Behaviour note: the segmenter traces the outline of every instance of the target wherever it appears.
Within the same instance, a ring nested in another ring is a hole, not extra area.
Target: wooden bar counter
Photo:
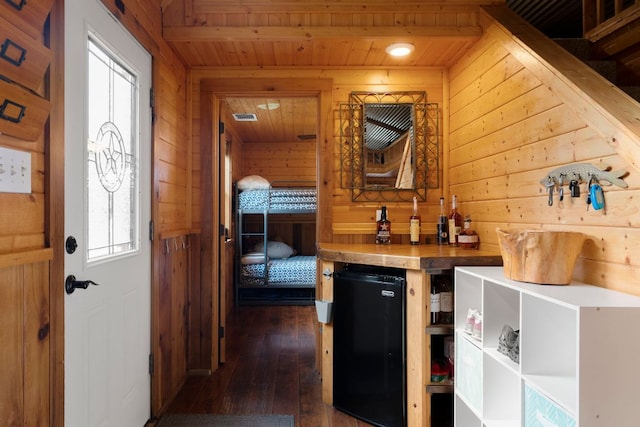
[[[430,320],[429,296],[431,275],[452,269],[456,266],[503,265],[500,253],[480,250],[467,250],[455,247],[432,245],[393,245],[319,243],[317,252],[320,262],[321,283],[317,290],[317,298],[326,301],[333,301],[333,272],[342,269],[344,264],[359,264],[406,269],[406,344],[407,426],[412,427],[430,426],[430,400],[426,387],[430,379],[430,340],[425,332]],[[333,405],[333,324],[324,324],[322,330],[322,385],[323,401],[327,404]]]

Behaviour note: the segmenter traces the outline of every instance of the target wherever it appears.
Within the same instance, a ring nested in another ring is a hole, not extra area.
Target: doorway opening
[[[314,217],[315,224],[312,232],[314,243],[322,235],[325,242],[331,241],[331,211],[322,205],[329,195],[321,195],[333,186],[333,148],[328,144],[321,144],[331,110],[332,81],[328,79],[256,79],[244,80],[222,78],[218,79],[204,79],[200,81],[199,138],[200,142],[201,224],[201,239],[203,243],[200,253],[200,291],[196,289],[192,291],[211,296],[200,304],[201,319],[210,319],[210,324],[203,327],[202,332],[220,331],[220,335],[211,337],[210,346],[211,367],[214,371],[225,358],[225,341],[230,338],[226,330],[233,330],[225,321],[236,305],[229,306],[220,293],[234,292],[235,279],[220,283],[218,274],[221,269],[231,269],[231,274],[223,273],[225,277],[234,277],[237,255],[233,254],[233,263],[229,261],[229,251],[221,249],[231,246],[236,250],[237,229],[234,224],[225,224],[219,208],[221,201],[219,169],[220,162],[224,160],[226,147],[220,143],[225,139],[231,139],[231,156],[232,180],[237,183],[243,176],[243,158],[247,157],[243,139],[235,128],[235,121],[226,100],[236,98],[244,100],[261,98],[268,112],[272,106],[271,98],[311,98],[315,104],[314,130],[305,130],[296,134],[296,140],[288,142],[294,144],[310,144],[307,135],[316,133],[315,154],[311,153],[314,170],[312,177],[317,191],[317,211],[323,213]],[[262,151],[262,158],[256,160],[256,165],[267,165],[270,158],[287,158],[288,154],[273,154],[275,144],[287,141],[270,142],[270,148]],[[230,218],[235,219],[235,199],[230,205],[233,212]],[[319,330],[314,340],[319,343],[320,339]],[[224,229],[229,229],[228,233],[220,233]],[[240,112],[245,113],[249,110],[243,108]],[[255,152],[261,152],[257,144]],[[291,114],[296,114],[297,110],[293,109]],[[316,275],[316,284],[320,283]],[[281,169],[289,167],[285,164]]]
[[[313,304],[315,297],[316,269],[317,156],[318,96],[279,96],[275,93],[268,96],[227,96],[220,100],[220,117],[225,126],[225,132],[232,132],[239,146],[233,158],[234,170],[233,225],[235,244],[234,298],[236,305],[280,305]]]

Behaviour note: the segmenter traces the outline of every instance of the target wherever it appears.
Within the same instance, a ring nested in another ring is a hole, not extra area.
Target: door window
[[[136,96],[137,86],[136,76],[131,72],[105,47],[90,39],[89,43],[88,78],[88,112],[87,175],[86,187],[87,197],[87,261],[96,261],[137,251],[139,239],[138,212],[138,185],[137,173],[138,133]]]

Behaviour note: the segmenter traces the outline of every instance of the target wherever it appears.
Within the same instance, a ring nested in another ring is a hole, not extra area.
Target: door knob
[[[68,275],[65,281],[65,290],[67,294],[71,294],[77,289],[87,289],[89,285],[100,285],[93,281],[89,280],[81,281],[76,279],[75,275]]]

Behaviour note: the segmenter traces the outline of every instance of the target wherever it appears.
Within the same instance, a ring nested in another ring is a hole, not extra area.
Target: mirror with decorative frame
[[[382,200],[411,200],[415,197],[422,201],[426,200],[427,188],[439,188],[438,171],[438,105],[426,103],[426,92],[351,92],[349,102],[341,105],[340,111],[341,145],[341,187],[352,189],[352,201],[367,200],[373,201]]]

